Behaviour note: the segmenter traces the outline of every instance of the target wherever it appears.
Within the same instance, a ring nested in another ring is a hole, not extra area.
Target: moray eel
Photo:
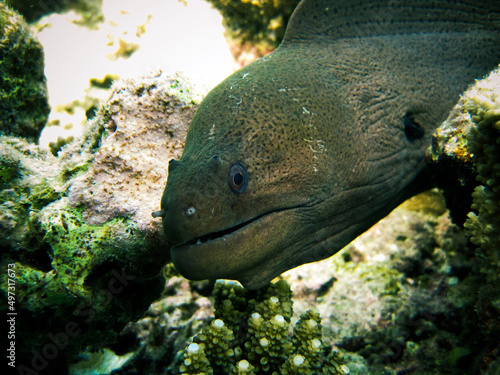
[[[432,132],[445,118],[463,90],[500,62],[500,1],[384,0],[303,0],[292,14],[283,42],[274,52],[236,72],[213,89],[201,103],[190,124],[182,157],[169,162],[168,179],[161,203],[161,215],[166,236],[175,245],[170,250],[174,265],[185,278],[195,280],[224,278],[237,280],[250,289],[259,288],[286,270],[331,256],[386,215],[405,199],[431,186],[426,174],[425,150],[430,145]]]

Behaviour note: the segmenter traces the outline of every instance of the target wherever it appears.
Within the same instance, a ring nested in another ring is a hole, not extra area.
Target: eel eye
[[[228,179],[228,184],[232,191],[239,194],[243,192],[247,186],[248,182],[248,173],[245,167],[240,163],[236,163],[231,166],[229,171],[227,181]]]

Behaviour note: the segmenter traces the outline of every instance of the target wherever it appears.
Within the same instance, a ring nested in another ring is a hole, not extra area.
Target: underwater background
[[[284,26],[298,1],[202,0],[139,2],[60,0],[35,3],[10,0],[0,3],[0,172],[1,310],[5,319],[3,368],[18,374],[414,374],[500,374],[500,273],[500,72],[496,70],[465,93],[435,135],[427,156],[439,188],[414,196],[333,257],[290,270],[259,291],[247,291],[233,281],[193,282],[182,278],[169,262],[169,244],[163,236],[161,221],[150,214],[158,209],[167,177],[168,161],[182,154],[187,128],[199,103],[210,88],[234,70],[273,50],[284,35]],[[206,27],[181,43],[177,40],[192,31],[186,20],[168,30],[158,28],[182,17],[177,12],[186,12],[189,22]],[[71,40],[62,25],[83,33]],[[136,16],[129,30],[118,22]],[[188,56],[184,63],[168,63],[181,55]],[[218,40],[207,49],[203,38]],[[208,31],[213,24],[219,27],[218,36]],[[125,62],[132,62],[141,68],[130,68]],[[93,38],[88,51],[84,41]],[[166,43],[166,32],[175,42]],[[152,36],[155,42],[142,42]],[[105,68],[84,70],[99,65]]]

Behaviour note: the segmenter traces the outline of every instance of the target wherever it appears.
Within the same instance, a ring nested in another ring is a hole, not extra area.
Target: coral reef
[[[50,108],[48,103],[46,82],[44,72],[44,60],[42,47],[32,34],[30,29],[21,16],[9,8],[2,2],[0,7],[0,131],[5,135],[12,135],[21,136],[33,142],[37,141],[40,134],[47,121]]]
[[[283,279],[254,293],[248,292],[234,282],[217,282],[214,289],[215,319],[203,328],[201,332],[194,337],[192,342],[181,353],[181,362],[179,370],[181,374],[263,374],[267,373],[278,374],[344,374],[349,373],[348,367],[342,364],[341,358],[322,342],[322,328],[319,314],[310,310],[303,314],[293,328],[293,334],[289,336],[289,328],[292,315],[291,289]]]
[[[73,209],[68,205],[64,187],[59,176],[58,160],[48,152],[17,138],[3,137],[1,148],[2,160],[6,154],[18,163],[17,173],[8,181],[4,181],[0,195],[0,224],[2,252],[0,265],[4,269],[13,264],[12,277],[5,274],[0,277],[1,297],[4,302],[12,278],[15,282],[15,312],[22,317],[22,324],[17,325],[16,336],[17,342],[31,343],[17,347],[17,357],[20,368],[26,372],[27,368],[51,371],[63,371],[66,356],[88,344],[112,341],[115,333],[121,329],[130,318],[137,317],[150,303],[163,288],[163,278],[155,274],[145,275],[140,260],[147,259],[148,243],[132,223],[124,218],[117,218],[101,226],[90,226],[83,221],[78,209]],[[58,343],[54,355],[53,340]],[[47,361],[57,354],[57,361]],[[144,288],[150,290],[152,294],[143,293]]]
[[[278,46],[284,36],[287,23],[293,11],[300,0],[208,0],[222,14],[224,25],[227,31],[228,41],[232,47],[233,53],[241,65],[245,65],[257,57],[263,56]]]
[[[431,211],[424,208],[431,201],[427,195],[419,208],[420,196],[414,197],[344,249],[339,255],[317,265],[291,271],[283,275],[294,287],[294,305],[297,310],[304,310],[313,302],[323,318],[324,336],[333,338],[337,346],[341,348],[352,373],[357,373],[357,366],[366,366],[361,373],[368,374],[407,372],[414,374],[463,373],[479,373],[480,359],[498,344],[490,331],[477,329],[478,324],[483,324],[484,315],[475,314],[477,291],[482,288],[483,278],[477,268],[480,260],[474,258],[474,251],[463,232],[451,222],[441,197],[433,190],[434,206],[443,208]],[[362,356],[351,360],[346,352]]]
[[[472,201],[478,199],[482,194],[476,186],[478,180],[492,195],[498,190],[495,178],[498,168],[494,166],[498,163],[498,135],[494,125],[498,120],[499,103],[498,99],[500,82],[499,69],[495,69],[488,77],[478,81],[475,85],[465,92],[446,120],[436,131],[433,136],[433,143],[427,154],[433,173],[433,179],[443,191],[455,222],[462,224],[467,220],[471,222],[470,213]],[[478,210],[479,204],[475,203],[472,210]],[[490,219],[494,220],[492,215],[486,221]]]
[[[1,267],[6,270],[8,264],[14,264],[16,312],[24,317],[16,332],[18,342],[31,343],[18,348],[18,363],[28,368],[42,367],[48,371],[63,371],[70,356],[90,345],[102,346],[113,342],[118,332],[132,319],[137,319],[160,294],[166,281],[160,271],[169,258],[161,232],[161,223],[150,216],[157,209],[165,182],[168,161],[182,149],[185,130],[194,110],[196,98],[179,79],[157,75],[136,80],[116,83],[112,96],[89,124],[82,138],[64,147],[57,158],[46,150],[18,138],[4,136],[0,138],[1,181],[0,201]],[[65,336],[64,345],[54,361],[45,349],[52,344],[52,338]],[[0,278],[2,301],[6,301],[10,275],[3,273]],[[43,366],[38,362],[40,354],[45,362]],[[7,305],[2,302],[3,312]]]
[[[231,368],[230,373],[255,374],[270,366],[268,374],[275,370],[280,357],[279,373],[291,372],[318,362],[307,358],[317,354],[317,338],[324,347],[336,346],[351,374],[369,374],[410,373],[415,375],[476,373],[495,374],[500,366],[498,280],[494,279],[496,267],[494,255],[470,242],[465,231],[453,223],[446,205],[462,203],[460,210],[452,210],[453,218],[460,217],[465,221],[472,201],[466,199],[476,186],[474,157],[467,148],[471,129],[475,125],[466,109],[457,107],[452,112],[449,120],[437,131],[433,150],[429,150],[429,161],[443,178],[442,188],[452,192],[444,195],[436,189],[410,199],[335,256],[323,261],[299,267],[282,275],[293,289],[293,317],[290,312],[291,304],[283,308],[289,294],[282,299],[275,293],[256,295],[230,283],[215,285],[213,295],[214,316],[210,318],[209,283],[177,282],[177,288],[172,285],[168,296],[155,304],[154,314],[128,327],[130,344],[120,347],[120,354],[140,348],[135,355],[117,374],[126,374],[131,371],[150,373],[210,371],[216,373]],[[316,335],[316,313],[307,312],[312,306],[320,313],[323,339],[311,336],[305,348],[297,348],[297,344],[304,341],[304,334]],[[289,327],[297,320],[295,333],[286,332],[289,340],[277,341],[277,334],[270,338],[264,332],[278,333],[283,321]],[[210,336],[225,344],[218,350],[204,347]],[[297,351],[283,358],[283,346]],[[184,302],[178,304],[175,296],[181,289]],[[265,353],[262,345],[272,348],[274,356]],[[450,165],[459,168],[455,174],[448,173]],[[460,185],[468,187],[457,192],[453,187]],[[189,344],[198,344],[188,353]],[[453,192],[460,197],[450,201]],[[348,371],[340,365],[335,371]],[[176,350],[181,352],[175,361]]]
[[[450,167],[461,172],[466,171],[457,182],[463,187],[458,191],[447,185],[441,187],[456,197],[454,202],[461,202],[460,212],[467,213],[460,222],[463,222],[472,242],[478,246],[477,255],[485,261],[482,270],[486,273],[489,282],[497,281],[500,270],[500,258],[498,251],[500,244],[500,221],[498,213],[500,212],[500,127],[500,68],[499,67],[484,79],[477,81],[475,85],[465,92],[443,125],[437,130],[433,147],[429,152],[432,158],[432,162],[438,173]],[[453,210],[457,205],[451,204]]]

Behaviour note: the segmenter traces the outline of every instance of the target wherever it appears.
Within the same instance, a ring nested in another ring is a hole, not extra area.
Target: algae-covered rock
[[[287,23],[293,11],[300,0],[208,0],[222,14],[224,25],[227,31],[229,43],[232,46],[233,54],[239,61],[241,65],[245,65],[251,60],[261,56],[271,51],[278,46],[284,36]]]
[[[0,263],[3,269],[12,268],[12,273],[2,273],[0,280],[2,302],[7,299],[11,278],[15,283],[15,311],[23,317],[16,330],[17,342],[31,343],[17,347],[17,365],[47,371],[63,371],[70,357],[88,346],[109,344],[130,320],[137,319],[160,294],[166,281],[160,270],[169,259],[168,246],[161,234],[161,222],[150,215],[152,211],[157,210],[167,176],[168,160],[177,156],[183,146],[185,131],[195,107],[196,98],[179,79],[157,76],[116,83],[112,96],[88,125],[83,136],[60,152],[58,158],[46,150],[18,138],[0,137],[1,182],[0,201],[1,208],[0,223],[2,253]],[[57,359],[50,360],[53,337],[64,337],[64,351],[59,347]]]
[[[472,195],[473,199],[471,210],[464,225],[472,243],[477,246],[476,255],[481,260],[480,271],[485,277],[485,283],[479,290],[475,308],[480,319],[481,328],[494,337],[500,337],[500,211],[500,67],[486,78],[480,81],[464,95],[465,101],[464,106],[470,115],[474,125],[467,134],[468,147],[477,173],[477,184]],[[488,373],[498,372],[498,360],[488,359],[487,363],[492,362]],[[500,341],[496,348],[497,354],[500,349]]]
[[[34,22],[46,15],[53,13],[62,13],[73,10],[80,14],[82,18],[78,23],[89,26],[93,26],[104,19],[101,11],[102,5],[102,0],[47,0],[34,2],[29,0],[4,0],[7,4],[22,14],[29,23]]]
[[[189,121],[195,110],[195,104],[200,98],[195,95],[190,87],[176,79],[167,80],[154,77],[145,79],[125,81],[116,85],[103,113],[106,120],[97,132],[102,131],[107,134],[96,146],[95,152],[86,153],[80,149],[85,148],[90,140],[69,147],[62,151],[60,156],[63,160],[63,173],[69,176],[84,168],[87,172],[74,177],[69,184],[68,196],[69,202],[72,206],[81,208],[84,220],[90,224],[100,224],[108,221],[117,216],[129,216],[141,230],[152,231],[158,238],[162,237],[160,220],[152,220],[151,213],[159,209],[160,200],[155,198],[160,197],[166,181],[166,166],[171,158],[180,158]],[[82,156],[73,158],[74,154]]]
[[[441,186],[449,196],[456,197],[451,201],[451,210],[459,209],[463,220],[461,220],[472,243],[476,246],[474,267],[473,272],[482,283],[475,289],[474,308],[476,313],[475,317],[482,333],[494,338],[500,336],[500,255],[499,251],[500,245],[500,116],[500,68],[497,68],[466,91],[447,119],[434,135],[435,140],[428,153],[436,175],[441,173],[443,177]],[[483,359],[483,370],[487,369],[492,362],[491,353],[498,352],[500,345],[497,341]],[[450,184],[449,175],[450,167],[459,173]],[[459,189],[452,188],[460,185]]]
[[[464,95],[464,107],[470,115],[474,126],[466,133],[468,151],[476,168],[478,186],[476,186],[472,195],[473,203],[465,225],[471,237],[471,241],[480,248],[481,252],[492,266],[489,273],[489,278],[496,281],[500,280],[500,155],[500,67],[486,78],[480,81]]]
[[[497,190],[498,185],[495,166],[498,162],[498,130],[494,127],[498,120],[500,85],[500,72],[498,68],[487,77],[479,81],[463,94],[461,98],[448,117],[433,135],[433,143],[427,154],[433,173],[434,180],[443,190],[455,221],[459,224],[463,224],[468,216],[470,221],[470,210],[473,199],[478,199],[482,194],[477,186],[477,181],[487,185],[487,191]],[[474,210],[479,209],[476,203]],[[475,189],[476,193],[472,194]]]
[[[500,318],[500,308],[495,307],[500,299],[498,284],[500,280],[500,160],[500,67],[466,91],[446,122],[438,130],[435,136],[436,142],[430,152],[434,167],[438,173],[449,170],[445,159],[459,171],[467,170],[460,182],[463,187],[460,192],[445,185],[443,187],[456,197],[455,202],[462,202],[461,211],[466,214],[464,225],[472,243],[477,246],[476,255],[481,261],[478,266],[487,279],[482,291],[488,289],[488,293],[480,292],[489,296],[478,300],[477,311]],[[496,325],[494,332],[499,332],[500,325]]]
[[[115,343],[110,347],[117,356],[123,357],[132,354],[126,364],[120,370],[115,370],[114,374],[127,374],[134,373],[141,374],[172,373],[178,373],[178,364],[174,359],[180,349],[186,347],[188,341],[192,335],[200,331],[213,315],[213,307],[208,298],[201,294],[197,287],[207,283],[193,283],[171,272],[170,266],[168,271],[167,282],[163,294],[163,298],[153,303],[145,313],[143,318],[135,322],[128,324],[120,334]],[[90,357],[100,354],[99,350],[94,349],[91,353],[85,355]],[[86,363],[90,366],[89,360],[79,361],[79,365]]]
[[[0,3],[0,132],[6,135],[15,135],[24,137],[33,142],[37,141],[40,134],[47,121],[50,110],[48,103],[46,82],[44,72],[44,59],[42,47],[32,34],[30,29],[21,16],[7,7],[4,3]]]
[[[30,232],[30,215],[34,214],[47,205],[61,198],[62,189],[58,181],[57,159],[50,153],[20,138],[1,136],[0,141],[0,161],[1,165],[0,202],[0,245],[7,250],[1,255],[5,256],[10,250],[21,258],[31,259],[35,258],[43,269],[48,255],[37,252],[38,244],[32,240]],[[18,248],[26,248],[26,252],[18,250]]]

